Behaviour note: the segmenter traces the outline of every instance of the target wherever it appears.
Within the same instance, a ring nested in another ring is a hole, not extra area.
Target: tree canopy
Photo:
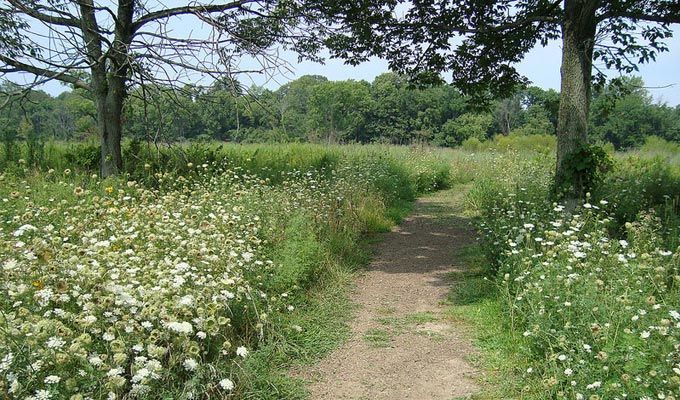
[[[635,1],[509,0],[488,2],[470,1],[394,1],[390,0],[347,2],[334,2],[326,9],[344,29],[333,34],[328,42],[334,56],[346,59],[350,64],[359,64],[374,55],[388,59],[390,68],[406,75],[419,82],[444,81],[444,73],[450,74],[453,84],[471,96],[487,96],[492,93],[508,96],[519,85],[530,82],[517,71],[517,63],[534,47],[562,37],[562,27],[575,17],[569,14],[577,7],[592,15],[591,23],[597,27],[592,59],[601,61],[605,67],[617,69],[626,73],[637,71],[637,64],[654,60],[658,53],[669,50],[663,40],[672,36],[671,23],[680,23],[680,3],[670,0]],[[604,82],[606,71],[598,69],[594,77],[600,82]]]
[[[257,87],[236,94],[228,84],[217,82],[206,88],[191,86],[176,88],[159,85],[148,85],[132,89],[123,111],[123,135],[131,139],[156,143],[192,140],[220,140],[240,142],[297,142],[368,143],[375,142],[399,144],[424,143],[441,146],[458,146],[472,139],[483,141],[497,135],[524,136],[556,134],[556,106],[560,93],[533,86],[518,91],[510,97],[493,102],[487,111],[480,111],[470,100],[451,85],[420,87],[408,86],[407,78],[393,73],[378,75],[373,81],[331,81],[321,76],[304,76],[273,90]],[[680,107],[672,107],[654,102],[640,78],[626,78],[615,84],[609,84],[594,92],[589,127],[593,140],[612,143],[618,150],[640,146],[648,136],[654,135],[672,141],[680,142]],[[76,88],[53,97],[38,90],[30,91],[16,106],[0,109],[0,136],[26,140],[17,128],[24,122],[29,122],[39,140],[92,140],[98,138],[96,106],[89,92]],[[12,84],[5,83],[0,90],[13,91]]]
[[[489,2],[468,0],[452,1],[425,1],[361,0],[353,2],[330,2],[325,10],[344,29],[332,35],[328,42],[334,56],[343,58],[353,64],[378,56],[388,59],[391,69],[410,75],[417,82],[442,81],[441,72],[448,72],[454,84],[467,94],[487,101],[491,94],[509,95],[519,86],[527,85],[528,79],[517,72],[516,65],[530,49],[556,39],[562,39],[561,93],[557,125],[558,147],[557,154],[556,187],[564,187],[572,196],[585,194],[578,183],[585,179],[563,162],[574,154],[586,151],[592,81],[602,86],[606,74],[593,61],[600,61],[604,67],[628,73],[637,70],[637,65],[655,59],[658,53],[668,49],[663,40],[672,36],[671,23],[680,23],[680,3],[673,0],[608,1],[592,0],[509,0]]]

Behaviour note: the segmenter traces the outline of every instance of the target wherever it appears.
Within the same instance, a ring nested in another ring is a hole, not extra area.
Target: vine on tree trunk
[[[556,180],[554,191],[558,197],[565,198],[578,198],[583,199],[597,184],[601,182],[606,172],[612,168],[613,164],[612,159],[602,146],[587,144],[579,144],[573,151],[565,155]]]

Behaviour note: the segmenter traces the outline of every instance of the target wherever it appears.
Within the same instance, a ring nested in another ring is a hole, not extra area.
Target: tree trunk
[[[100,107],[98,104],[99,123],[101,151],[100,176],[105,177],[117,174],[122,170],[121,139],[121,113],[116,109],[115,105],[110,104],[106,99]]]
[[[97,99],[97,108],[99,120],[99,125],[101,148],[100,176],[104,177],[115,175],[122,171],[123,165],[121,150],[122,118],[122,112],[125,95],[125,86],[123,80],[115,79],[109,79],[106,92],[99,95]]]
[[[129,69],[129,63],[128,54],[133,35],[134,0],[119,0],[116,18],[115,37],[107,54],[102,53],[101,37],[96,34],[99,30],[95,14],[95,5],[93,0],[80,0],[81,10],[83,14],[83,35],[87,42],[87,49],[88,57],[92,63],[92,85],[96,97],[101,150],[100,176],[105,177],[121,173],[123,165],[121,151],[122,117],[123,104],[127,93],[126,85]]]
[[[561,90],[557,130],[556,188],[566,190],[565,196],[573,198],[582,195],[583,189],[578,176],[569,167],[565,162],[565,158],[587,142],[589,105],[590,101],[592,69],[592,59],[597,23],[595,13],[599,5],[599,0],[565,0],[565,14],[562,26],[562,36],[563,40],[561,74]]]

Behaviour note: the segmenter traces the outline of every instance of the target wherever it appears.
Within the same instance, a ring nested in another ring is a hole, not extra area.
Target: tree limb
[[[29,16],[45,23],[50,24],[65,26],[78,27],[80,26],[79,21],[75,18],[59,17],[42,13],[34,9],[29,8],[20,1],[16,0],[8,0],[8,2],[22,12]]]
[[[223,12],[227,10],[239,8],[253,1],[254,0],[237,0],[232,2],[219,4],[207,5],[190,5],[182,7],[171,8],[157,11],[151,12],[141,17],[133,23],[132,31],[135,32],[148,22],[180,15],[190,14]]]
[[[72,84],[76,87],[88,90],[90,90],[90,85],[86,82],[74,76],[68,74],[64,71],[60,72],[49,71],[49,70],[20,62],[11,58],[0,55],[0,61],[17,69],[18,70],[30,73],[35,75],[58,80],[63,82]]]
[[[680,23],[680,12],[669,12],[665,15],[657,14],[650,14],[638,12],[615,12],[614,11],[607,13],[603,14],[599,19],[601,21],[611,18],[626,18],[636,20],[665,24]]]

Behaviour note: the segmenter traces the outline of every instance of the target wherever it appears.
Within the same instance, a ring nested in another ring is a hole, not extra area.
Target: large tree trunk
[[[122,170],[123,165],[121,151],[122,113],[122,107],[125,94],[109,89],[108,93],[98,98],[97,104],[97,108],[99,120],[99,125],[101,149],[100,176],[105,177],[117,174]]]
[[[132,22],[134,11],[134,0],[119,0],[118,5],[115,37],[107,56],[106,62],[101,61],[104,57],[101,50],[101,39],[93,33],[98,29],[94,13],[95,7],[93,0],[81,0],[82,14],[87,14],[83,24],[84,36],[89,40],[88,47],[88,57],[93,61],[92,74],[92,84],[96,97],[101,149],[100,176],[105,177],[117,174],[122,171],[123,164],[121,152],[122,120],[123,104],[127,93],[126,84],[128,76],[130,61],[128,57],[129,47],[133,34]]]
[[[599,5],[599,0],[565,0],[565,14],[562,26],[562,36],[563,40],[561,74],[561,90],[557,130],[556,188],[566,190],[565,196],[572,198],[582,195],[583,189],[579,178],[567,164],[565,160],[569,154],[577,150],[587,142],[589,105],[591,92],[592,62],[593,50],[597,24],[595,12]]]

